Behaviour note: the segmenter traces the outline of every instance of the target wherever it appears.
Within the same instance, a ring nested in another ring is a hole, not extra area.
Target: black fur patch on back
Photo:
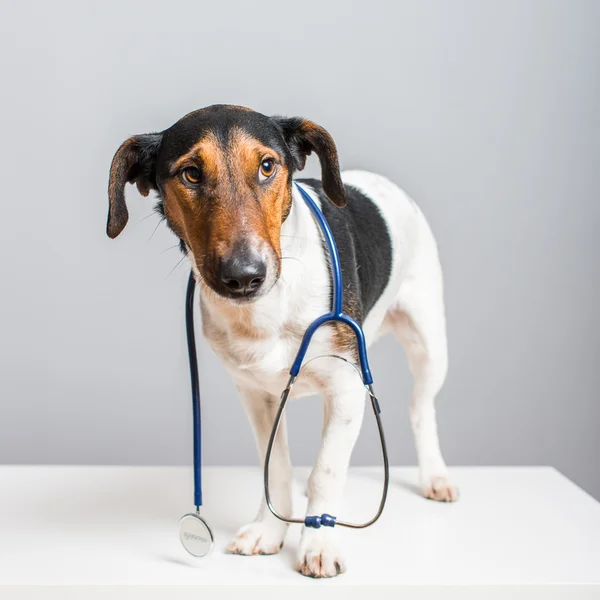
[[[352,186],[344,184],[347,197],[347,205],[343,208],[337,208],[328,199],[324,192],[320,181],[313,179],[298,179],[299,183],[311,187],[321,199],[321,207],[333,233],[339,253],[343,280],[343,301],[344,311],[362,324],[372,308],[383,292],[389,280],[392,267],[392,249],[390,236],[384,220],[376,205],[364,194]]]

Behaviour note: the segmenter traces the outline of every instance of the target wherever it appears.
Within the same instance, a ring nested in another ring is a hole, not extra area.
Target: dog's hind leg
[[[278,553],[283,545],[288,525],[272,515],[263,497],[257,516],[253,522],[241,528],[227,547],[227,552],[234,554],[253,555]],[[275,444],[271,461],[270,486],[273,503],[280,513],[287,516],[291,515],[292,504],[291,491],[292,480],[290,459],[288,449],[286,425],[284,414]],[[238,387],[244,405],[253,428],[262,467],[279,399],[263,391]]]
[[[386,321],[404,346],[414,381],[410,407],[410,416],[419,464],[421,493],[426,497],[434,500],[450,502],[458,500],[458,490],[450,481],[447,467],[441,453],[436,420],[435,399],[445,380],[448,362],[446,329],[441,270],[434,245],[418,259],[411,272],[401,287],[396,301],[386,317]]]

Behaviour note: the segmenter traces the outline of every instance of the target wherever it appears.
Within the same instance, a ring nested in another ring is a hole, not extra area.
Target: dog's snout
[[[225,260],[221,263],[220,276],[222,282],[230,293],[237,296],[249,296],[255,294],[260,288],[266,279],[267,271],[267,266],[265,261],[258,257],[247,256],[243,255],[239,256],[234,255]]]

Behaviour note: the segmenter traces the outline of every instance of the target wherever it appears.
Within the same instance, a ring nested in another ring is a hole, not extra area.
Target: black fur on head
[[[341,179],[336,148],[332,138],[326,130],[312,122],[301,118],[269,117],[245,108],[226,105],[215,105],[188,114],[163,132],[138,135],[131,137],[122,144],[112,160],[108,190],[109,198],[109,208],[107,231],[108,237],[115,238],[120,234],[128,220],[124,189],[126,183],[135,183],[142,195],[147,196],[151,190],[157,191],[161,202],[161,184],[169,175],[170,165],[189,150],[200,138],[210,131],[219,139],[227,139],[227,133],[233,127],[244,130],[251,136],[274,148],[279,148],[289,166],[290,182],[292,172],[304,169],[306,158],[313,152],[317,153],[321,165],[323,190],[332,203],[340,207],[346,205],[346,195]]]

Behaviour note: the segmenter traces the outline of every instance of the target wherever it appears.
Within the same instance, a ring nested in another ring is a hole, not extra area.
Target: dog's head
[[[124,189],[126,182],[134,183],[145,197],[152,190],[157,192],[168,224],[191,252],[204,282],[218,294],[231,299],[248,300],[267,293],[278,279],[281,267],[280,230],[292,206],[292,172],[303,169],[307,156],[314,151],[320,159],[324,192],[335,205],[343,206],[346,202],[334,141],[325,130],[312,122],[298,118],[269,117],[242,107],[216,105],[190,113],[163,132],[133,136],[124,142],[114,156],[110,172],[107,234],[113,239],[120,234],[128,220]]]

